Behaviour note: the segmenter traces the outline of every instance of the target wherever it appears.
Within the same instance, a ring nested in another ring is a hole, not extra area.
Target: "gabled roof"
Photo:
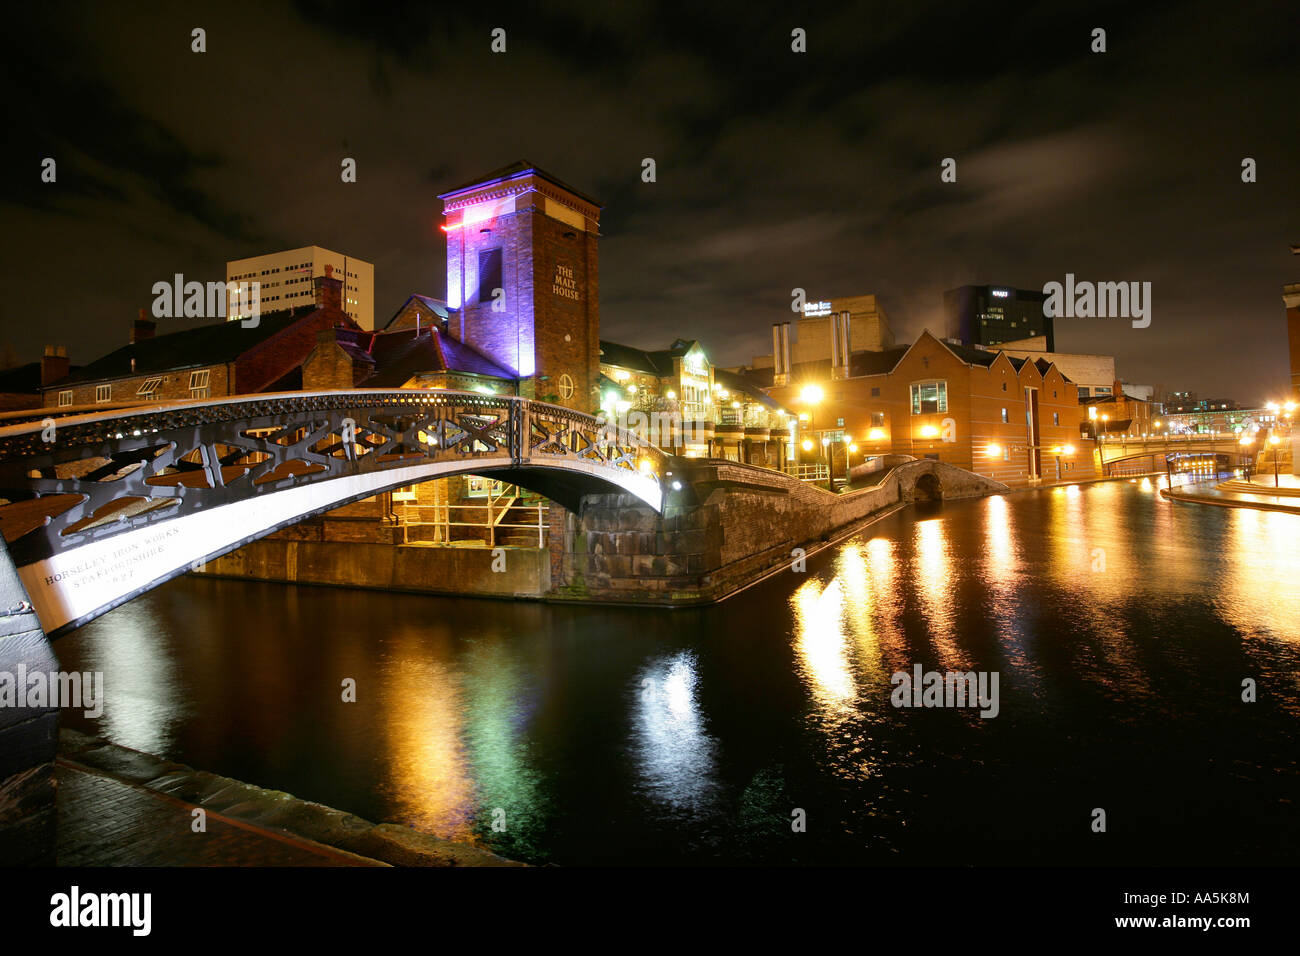
[[[668,353],[652,353],[633,347],[605,340],[599,340],[599,362],[658,376],[671,375],[672,364],[669,360],[666,371],[663,366],[654,356]]]
[[[855,377],[862,376],[884,374],[891,372],[906,353],[908,349],[904,346],[881,351],[869,351],[861,352],[851,355],[850,362],[850,375]]]
[[[427,326],[420,329],[411,328],[388,332],[340,332],[337,337],[340,346],[355,358],[372,365],[375,371],[358,383],[375,388],[398,388],[419,374],[439,372],[459,372],[515,381],[510,372],[467,345],[443,334],[435,327]]]
[[[256,326],[245,327],[241,321],[222,321],[149,338],[122,347],[74,371],[53,385],[61,386],[230,363],[268,339],[318,310],[319,306],[312,304],[291,310],[263,313]]]
[[[449,317],[451,310],[446,301],[421,294],[411,294],[393,315],[385,326],[386,329],[413,302],[418,302],[440,318],[445,319]]]
[[[535,175],[582,199],[598,208],[602,208],[602,204],[597,200],[567,184],[562,180],[527,160],[520,160],[475,178],[439,195],[438,198],[445,199],[474,188],[498,181],[505,181],[529,175]]]

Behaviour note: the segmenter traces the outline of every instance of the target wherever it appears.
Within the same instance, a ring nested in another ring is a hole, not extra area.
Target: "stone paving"
[[[404,826],[388,823],[375,824],[347,812],[190,767],[64,728],[60,734],[55,772],[57,788],[57,864],[73,866],[123,865],[274,866],[522,866],[480,846],[448,840]],[[192,832],[192,812],[198,807],[206,811],[206,833]]]
[[[286,866],[298,867],[381,866],[386,864],[264,829],[208,811],[205,833],[196,833],[191,830],[194,805],[109,777],[62,759],[56,765],[58,826],[57,835],[57,864],[61,866]]]

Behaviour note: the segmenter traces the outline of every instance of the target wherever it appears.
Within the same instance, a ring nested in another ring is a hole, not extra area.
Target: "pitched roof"
[[[229,363],[276,334],[318,310],[315,304],[292,309],[262,314],[256,326],[246,327],[239,321],[222,321],[146,339],[122,347],[74,371],[54,384],[61,385],[107,380],[144,374]]]
[[[613,365],[658,376],[671,373],[671,361],[666,373],[650,352],[606,340],[599,340],[599,362],[606,364]]]
[[[374,366],[374,372],[362,381],[368,388],[399,388],[416,375],[433,372],[462,372],[514,381],[515,375],[467,345],[441,333],[437,328],[426,326],[418,330],[411,328],[388,332],[338,332],[339,345],[357,358]]]
[[[760,386],[743,374],[715,368],[714,373],[715,381],[723,385],[728,391],[740,393],[774,411],[785,411],[792,414],[791,410],[786,408],[765,392],[761,390]]]
[[[488,184],[498,180],[503,181],[531,174],[544,179],[599,208],[603,208],[599,201],[569,185],[555,176],[527,160],[519,160],[508,165],[484,174],[439,195],[438,198],[445,199],[478,186]]]

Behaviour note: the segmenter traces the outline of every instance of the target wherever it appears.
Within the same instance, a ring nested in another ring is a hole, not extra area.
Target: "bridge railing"
[[[337,477],[370,474],[414,465],[450,463],[469,473],[476,461],[491,469],[557,466],[605,477],[649,500],[656,499],[670,459],[665,453],[634,434],[580,412],[519,397],[441,390],[400,389],[291,392],[162,403],[52,419],[34,419],[0,428],[0,497],[11,503],[0,507],[0,530],[10,542],[43,527],[41,554],[49,554],[86,538],[110,536],[140,524]]]

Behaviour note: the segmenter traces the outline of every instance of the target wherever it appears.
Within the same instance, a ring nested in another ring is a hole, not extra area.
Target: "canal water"
[[[134,748],[383,821],[409,824],[534,863],[734,863],[1061,864],[1296,863],[1300,856],[1300,746],[1300,516],[1166,503],[1145,479],[907,508],[809,560],[805,573],[787,573],[708,609],[667,611],[513,603],[186,578],[151,592],[56,643],[64,667],[105,671],[107,709],[97,722],[68,714],[64,722]],[[894,707],[892,673],[924,670],[996,672],[999,713],[987,719],[974,707]],[[341,701],[343,679],[356,680],[356,703]],[[1254,681],[1256,701],[1242,701],[1246,680]]]

